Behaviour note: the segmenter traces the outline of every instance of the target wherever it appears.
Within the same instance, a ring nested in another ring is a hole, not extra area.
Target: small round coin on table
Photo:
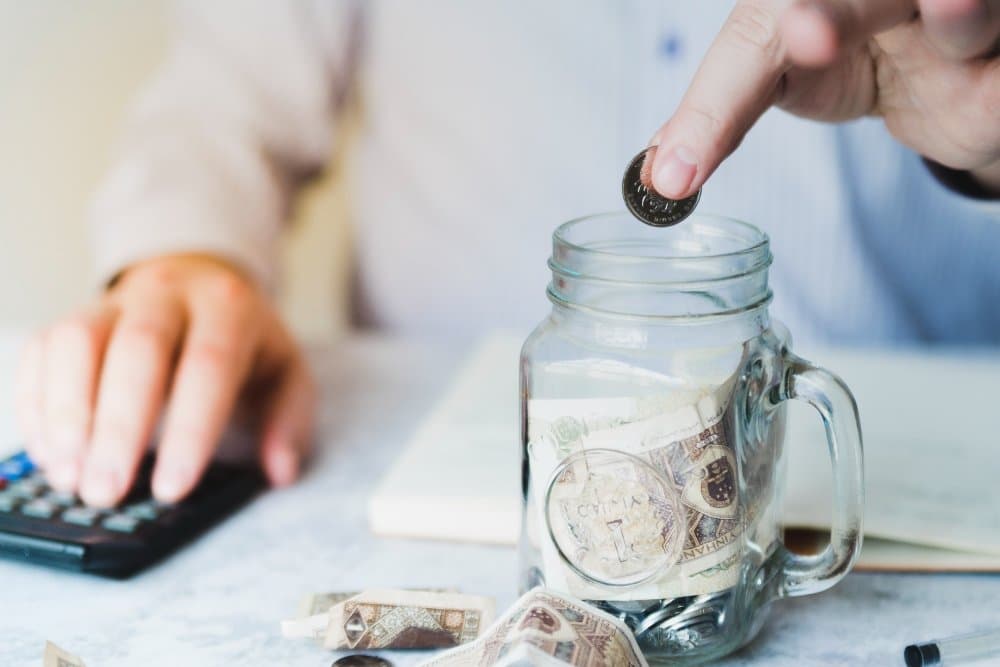
[[[377,656],[362,654],[351,654],[343,657],[332,663],[331,667],[393,667],[393,663],[386,659]]]

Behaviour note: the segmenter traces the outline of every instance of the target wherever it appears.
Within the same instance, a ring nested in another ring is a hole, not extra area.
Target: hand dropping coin
[[[701,193],[700,189],[693,195],[685,199],[675,200],[663,197],[656,192],[652,184],[651,174],[653,162],[656,154],[657,146],[651,146],[638,154],[629,164],[624,175],[622,187],[623,197],[627,207],[634,216],[644,223],[656,227],[667,227],[675,225],[687,218],[694,210],[698,203]]]

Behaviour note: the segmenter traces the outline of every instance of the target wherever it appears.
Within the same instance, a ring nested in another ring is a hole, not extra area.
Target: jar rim
[[[675,320],[697,318],[701,321],[753,311],[766,306],[772,296],[766,278],[772,259],[767,233],[748,223],[719,215],[697,214],[669,230],[644,225],[626,212],[612,212],[577,218],[559,226],[553,234],[553,252],[548,263],[552,276],[548,291],[554,304],[621,317],[652,317]]]
[[[682,260],[686,262],[705,260],[716,260],[751,255],[767,248],[770,242],[768,234],[754,225],[731,217],[706,213],[697,213],[679,225],[689,225],[707,222],[715,223],[718,228],[738,229],[748,234],[753,241],[744,247],[729,251],[704,254],[669,254],[643,255],[643,259],[668,260]],[[594,248],[568,239],[567,233],[588,222],[624,216],[633,217],[625,211],[610,211],[602,213],[585,215],[575,218],[561,224],[555,229],[552,236],[554,244],[575,252],[585,253],[587,256],[626,259],[636,256],[625,253]],[[635,224],[644,224],[636,219]]]

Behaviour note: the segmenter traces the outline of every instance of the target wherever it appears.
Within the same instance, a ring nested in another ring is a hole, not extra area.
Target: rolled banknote
[[[362,594],[362,591],[336,591],[308,594],[301,600],[296,618],[282,621],[281,625],[282,635],[286,638],[306,638],[318,640],[324,640],[329,623],[329,610],[335,605]],[[407,590],[442,593],[447,592],[458,592],[454,589],[434,588]]]
[[[313,593],[305,596],[301,600],[297,617],[303,618],[326,612],[333,606],[350,598],[360,595],[363,591],[336,591],[332,592]],[[407,588],[404,590],[433,592],[440,593],[449,592],[458,593],[458,589],[448,588]]]
[[[331,607],[352,597],[359,595],[363,591],[335,591],[309,594],[303,597],[300,603],[297,618],[303,618],[327,612]]]
[[[547,589],[537,588],[525,594],[499,619],[472,643],[447,651],[421,663],[419,667],[524,667],[649,667],[629,629],[618,619],[579,600]]]
[[[355,650],[444,648],[456,646],[472,641],[492,622],[495,615],[495,604],[492,598],[456,593],[442,593],[393,589],[376,589],[367,591],[333,606],[328,612],[329,618],[324,644],[326,648]]]
[[[293,619],[282,621],[281,626],[283,638],[307,638],[321,641],[325,638],[327,629],[329,625],[329,611],[333,606],[353,597],[360,595],[362,591],[340,591],[309,594],[301,600],[297,617]]]
[[[62,649],[51,642],[46,641],[43,658],[43,667],[85,667],[84,662],[78,657]]]
[[[322,612],[317,614],[313,614],[305,617],[281,621],[281,630],[283,638],[292,639],[312,639],[321,641],[325,638],[327,629],[329,625],[329,612]]]

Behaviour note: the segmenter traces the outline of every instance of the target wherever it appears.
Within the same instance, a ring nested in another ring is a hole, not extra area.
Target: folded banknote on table
[[[51,642],[46,642],[43,657],[43,667],[85,667],[84,663],[80,658],[57,646]]]
[[[324,648],[338,650],[425,649],[454,647],[476,639],[495,617],[495,604],[492,598],[437,590],[372,589],[357,593],[328,593],[311,596],[303,603],[299,618],[281,622],[282,635],[288,638],[309,638],[323,641]],[[326,611],[319,611],[326,605]]]
[[[307,596],[300,608],[300,617],[281,623],[284,637],[321,639],[326,649],[353,651],[448,648],[422,662],[423,667],[521,667],[528,665],[535,667],[647,667],[631,631],[620,620],[593,606],[569,596],[537,587],[523,596],[495,622],[494,604],[491,598],[446,591],[395,589],[376,589],[360,592],[323,593]]]

